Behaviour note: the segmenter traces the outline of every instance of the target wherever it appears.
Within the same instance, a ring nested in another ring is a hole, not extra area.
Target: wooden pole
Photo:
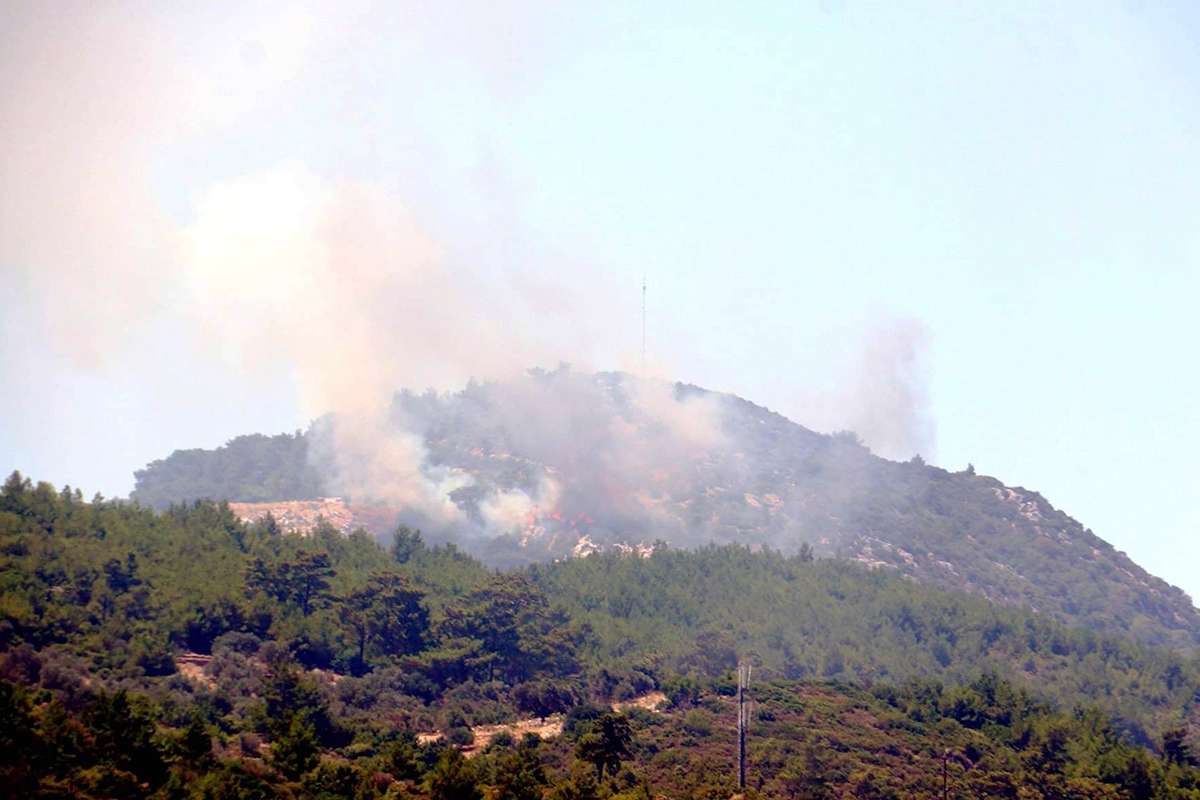
[[[749,678],[749,665],[738,664],[738,788],[744,790],[746,786],[746,736],[747,718],[745,702],[745,692]]]
[[[739,752],[738,783],[739,789],[744,789],[746,784],[745,771],[745,736],[744,713],[744,688],[739,685],[739,709],[738,742]]]

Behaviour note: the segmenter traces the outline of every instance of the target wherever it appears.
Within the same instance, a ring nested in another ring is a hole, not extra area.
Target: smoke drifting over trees
[[[918,320],[884,316],[866,325],[857,335],[851,354],[842,365],[829,390],[823,393],[815,393],[807,387],[800,387],[796,408],[789,413],[809,427],[825,430],[847,429],[853,431],[879,455],[900,461],[917,454],[930,459],[936,454],[936,426],[930,403],[931,358],[929,333]]]
[[[732,447],[723,425],[722,397],[713,394],[680,391],[665,381],[615,374],[597,375],[575,372],[564,366],[552,372],[537,371],[503,381],[472,384],[459,394],[400,395],[382,427],[365,427],[362,414],[335,414],[318,422],[309,435],[311,456],[331,491],[419,512],[427,524],[451,526],[461,531],[479,527],[491,534],[525,533],[542,522],[588,521],[587,529],[601,520],[606,527],[643,532],[652,528],[656,497],[696,461]]]
[[[379,178],[387,165],[368,161],[351,175],[290,161],[209,182],[185,198],[164,196],[154,160],[205,135],[222,135],[263,97],[283,90],[338,48],[339,37],[362,22],[350,12],[317,26],[306,12],[247,11],[224,27],[205,28],[187,45],[170,35],[179,21],[162,13],[130,14],[99,7],[62,21],[36,6],[10,9],[2,65],[10,89],[0,101],[0,183],[13,189],[0,198],[0,263],[16,266],[66,353],[100,370],[120,363],[128,346],[165,318],[250,384],[259,373],[286,374],[295,388],[297,410],[308,419],[334,414],[313,444],[326,478],[336,490],[413,507],[433,519],[454,520],[461,511],[448,497],[468,487],[458,475],[432,464],[423,434],[392,414],[388,400],[397,389],[455,391],[471,380],[499,382],[491,413],[522,416],[491,421],[514,437],[514,445],[550,464],[580,465],[585,486],[563,486],[552,476],[478,500],[479,513],[489,525],[504,527],[554,498],[574,497],[578,507],[640,496],[668,465],[707,450],[732,447],[714,402],[674,396],[666,380],[629,381],[618,415],[588,380],[514,381],[530,366],[570,362],[583,371],[612,365],[612,351],[612,305],[594,301],[609,288],[599,279],[587,296],[515,269],[499,295],[485,263],[466,263],[429,229],[422,196]],[[924,333],[903,321],[870,338],[855,369],[834,396],[820,399],[817,427],[854,428],[881,453],[902,458],[933,446],[927,410]],[[42,90],[45,74],[56,78],[53,98]],[[418,22],[443,35],[443,19]],[[678,378],[667,364],[657,377]],[[465,234],[486,240],[490,228]]]

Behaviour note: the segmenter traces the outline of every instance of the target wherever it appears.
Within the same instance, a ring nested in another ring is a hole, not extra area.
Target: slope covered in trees
[[[991,676],[960,686],[921,683],[876,686],[870,691],[839,685],[770,681],[753,691],[756,707],[747,749],[747,788],[739,791],[735,776],[735,702],[718,682],[697,686],[662,712],[613,713],[600,705],[577,705],[567,716],[563,735],[550,739],[498,737],[468,758],[445,739],[422,744],[408,731],[357,737],[353,744],[329,751],[309,719],[321,719],[325,699],[302,682],[291,685],[300,695],[285,712],[288,723],[263,759],[226,746],[202,714],[165,731],[160,727],[165,707],[145,697],[102,693],[82,701],[65,700],[59,691],[31,690],[0,680],[1,745],[0,779],[8,796],[107,798],[267,798],[483,800],[487,796],[520,800],[644,800],[648,797],[723,799],[740,793],[749,798],[900,800],[954,797],[1019,798],[1023,800],[1183,800],[1200,797],[1200,763],[1178,729],[1166,733],[1161,754],[1129,744],[1097,710],[1059,711]]]
[[[1200,670],[1188,657],[1056,623],[1043,617],[846,564],[730,546],[687,552],[666,548],[645,559],[603,555],[497,574],[452,546],[428,547],[417,532],[401,527],[386,549],[363,531],[344,536],[325,525],[305,536],[283,535],[270,519],[246,526],[221,505],[201,501],[161,513],[117,502],[84,502],[78,493],[12,475],[0,491],[0,709],[9,738],[3,765],[9,785],[49,796],[296,797],[473,796],[485,787],[503,796],[603,797],[662,791],[700,797],[728,796],[729,780],[712,765],[729,762],[729,670],[738,656],[752,659],[762,677],[754,762],[762,797],[936,795],[936,781],[921,776],[949,746],[974,765],[963,786],[1023,787],[1024,797],[1184,797],[1197,778],[1188,749],[1196,723]],[[536,746],[499,742],[467,763],[449,745],[468,743],[471,725],[566,713],[564,737]],[[661,717],[631,711],[625,745],[622,722],[605,719],[606,704],[658,689],[668,692],[674,707]],[[413,736],[432,729],[445,733],[441,744],[418,745]]]
[[[301,432],[271,436],[256,434],[236,437],[216,450],[191,449],[174,451],[166,458],[154,461],[135,473],[135,488],[130,498],[162,510],[172,504],[206,498],[248,502],[318,498],[325,494],[320,476],[307,460],[308,442]]]
[[[620,654],[623,664],[644,665],[658,673],[716,674],[732,669],[738,657],[750,654],[765,672],[795,679],[837,680],[868,684],[878,681],[898,682],[934,675],[961,681],[986,669],[1067,705],[1102,700],[1122,718],[1124,729],[1141,741],[1151,741],[1150,731],[1197,712],[1193,684],[1178,679],[1195,671],[1195,660],[1080,627],[1068,628],[1034,613],[993,604],[968,594],[941,591],[840,561],[816,561],[730,546],[688,551],[663,550],[646,559],[601,554],[530,570],[539,586],[594,632],[601,654]]]

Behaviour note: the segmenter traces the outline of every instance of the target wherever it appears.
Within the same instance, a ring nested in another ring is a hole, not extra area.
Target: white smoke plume
[[[932,375],[930,332],[918,320],[881,314],[868,323],[846,334],[837,368],[826,385],[820,386],[799,382],[787,411],[796,420],[816,430],[830,433],[842,430],[853,431],[875,454],[894,460],[906,460],[917,454],[929,460],[936,455],[936,426],[931,407],[930,386]]]
[[[469,478],[434,464],[425,435],[392,413],[391,396],[399,388],[457,390],[471,380],[495,380],[488,420],[511,437],[513,448],[577,476],[571,487],[546,477],[534,486],[503,488],[478,503],[487,530],[506,533],[534,512],[563,503],[616,520],[653,515],[681,465],[732,444],[714,396],[678,394],[666,379],[626,379],[620,404],[588,375],[587,343],[610,335],[612,319],[587,310],[596,304],[516,274],[503,298],[494,294],[481,265],[457,263],[425,228],[404,191],[374,178],[336,177],[293,161],[222,178],[168,204],[161,195],[160,157],[200,136],[220,132],[311,67],[338,36],[365,24],[357,11],[312,13],[267,5],[247,7],[226,21],[174,19],[159,6],[91,4],[63,14],[52,4],[17,3],[1,8],[0,187],[0,266],[15,268],[31,287],[63,350],[102,370],[156,317],[187,321],[202,349],[238,369],[252,388],[254,374],[288,365],[303,414],[333,416],[313,429],[312,449],[332,492],[411,508],[442,525],[463,525],[463,511],[450,494],[470,487]],[[928,452],[933,432],[925,414],[924,334],[914,326],[870,340],[847,391],[829,404],[831,427],[854,427],[883,454]],[[550,381],[519,378],[527,367],[566,360],[584,372]],[[547,311],[568,308],[569,324],[548,331]],[[451,41],[444,18],[435,15],[433,30]]]
[[[411,400],[414,416],[423,418],[427,437],[437,441],[445,434],[454,442],[483,443],[480,453],[438,450],[441,457],[456,462],[478,457],[477,468],[490,476],[501,487],[495,495],[481,499],[477,510],[488,532],[505,533],[528,528],[545,515],[568,527],[580,519],[603,526],[613,536],[654,529],[656,521],[675,529],[679,517],[661,512],[661,504],[690,490],[691,465],[733,445],[725,429],[721,395],[681,391],[666,381],[620,374],[592,374],[561,367],[553,372],[539,372],[499,382],[476,385],[459,394],[437,398],[428,407],[419,399]]]
[[[463,512],[450,498],[451,491],[471,485],[472,478],[461,471],[429,464],[427,447],[420,435],[397,427],[380,414],[369,410],[337,414],[309,431],[310,460],[318,467],[326,482],[336,493],[362,500],[383,502],[441,526],[454,525],[463,521]]]
[[[471,273],[450,270],[436,245],[421,231],[400,199],[369,185],[326,182],[296,166],[218,186],[201,200],[196,221],[185,230],[187,291],[208,341],[220,344],[229,359],[250,372],[260,365],[281,361],[290,365],[308,415],[335,414],[331,424],[317,428],[313,437],[332,492],[414,509],[438,523],[453,524],[461,514],[447,495],[464,484],[464,478],[444,475],[429,463],[420,437],[399,427],[388,415],[391,393],[402,387],[456,388],[471,378],[492,379],[510,377],[543,355],[474,291]],[[223,306],[220,317],[202,316]]]
[[[338,423],[321,428],[331,488],[413,506],[438,519],[453,520],[458,510],[444,498],[455,481],[429,470],[421,442],[384,421],[392,390],[402,386],[455,388],[471,377],[500,378],[544,357],[508,319],[520,309],[498,309],[480,294],[474,274],[448,264],[436,243],[422,231],[402,197],[374,182],[322,177],[294,162],[211,184],[192,200],[193,212],[184,220],[166,212],[152,185],[155,153],[202,131],[217,130],[295,74],[321,34],[304,11],[273,12],[268,6],[241,13],[225,30],[197,29],[195,45],[173,40],[160,10],[97,5],[79,13],[60,14],[46,5],[14,4],[0,11],[6,32],[0,65],[8,86],[0,103],[0,264],[15,266],[32,286],[61,348],[82,364],[105,370],[157,315],[189,321],[202,347],[251,378],[264,368],[289,365],[303,415],[338,414]]]
[[[161,4],[133,3],[44,4],[16,2],[0,6],[0,71],[6,87],[0,96],[0,261],[4,269],[16,269],[31,286],[62,349],[79,363],[101,368],[120,360],[118,354],[152,317],[191,304],[177,281],[184,229],[164,206],[154,186],[157,159],[166,147],[218,129],[251,108],[257,98],[285,82],[296,71],[314,31],[310,17],[298,10],[242,9],[223,22],[235,35],[198,26],[184,42]],[[202,47],[207,38],[219,43]]]
[[[929,459],[935,457],[936,429],[930,406],[929,386],[931,375],[928,332],[922,324],[912,319],[877,321],[864,338],[853,375],[847,377],[842,405],[846,427],[858,433],[873,450],[888,458],[905,459],[917,454]]]
[[[496,533],[505,534],[527,530],[543,511],[552,511],[558,508],[562,492],[562,486],[552,478],[543,475],[536,490],[532,495],[521,489],[501,490],[495,491],[480,503],[479,511],[489,530]]]

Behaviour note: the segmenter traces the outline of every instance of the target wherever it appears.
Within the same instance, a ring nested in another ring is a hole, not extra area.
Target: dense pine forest
[[[733,674],[739,660],[754,664],[747,798],[1003,797],[1010,798],[1200,798],[1200,764],[1194,741],[1200,718],[1200,664],[1191,654],[1142,644],[849,563],[733,545],[686,550],[660,545],[647,557],[609,553],[497,572],[448,543],[431,547],[416,530],[401,526],[383,543],[361,530],[345,535],[325,524],[303,535],[285,535],[271,518],[246,525],[223,504],[199,500],[162,511],[29,481],[15,472],[0,489],[0,790],[13,797],[338,798],[428,797],[437,800],[728,797],[736,793]]]

